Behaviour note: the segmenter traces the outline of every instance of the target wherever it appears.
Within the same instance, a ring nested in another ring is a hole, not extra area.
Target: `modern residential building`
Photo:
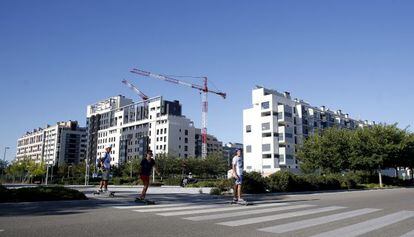
[[[179,101],[166,101],[161,97],[157,97],[149,99],[145,102],[134,103],[132,100],[120,95],[112,97],[87,107],[88,155],[88,160],[92,163],[105,152],[105,147],[112,146],[111,156],[112,158],[111,165],[117,165],[134,158],[142,157],[148,148],[153,150],[156,155],[165,154],[173,155],[184,158],[189,157],[193,157],[195,153],[194,148],[194,125],[191,120],[182,115],[182,107]]]
[[[207,134],[207,154],[211,154],[215,153],[220,154],[223,152],[222,142],[220,141],[214,136],[210,134]],[[195,128],[195,157],[201,157],[202,155],[202,136],[201,129],[197,128]]]
[[[303,144],[303,140],[311,134],[329,127],[337,127],[351,129],[372,125],[366,121],[357,120],[350,118],[348,114],[344,114],[341,110],[335,112],[328,109],[324,106],[318,108],[302,100],[292,99],[289,92],[282,93],[269,89],[258,86],[252,92],[252,107],[243,111],[243,133],[244,155],[244,169],[248,171],[256,171],[266,175],[273,173],[282,169],[288,169],[292,171],[298,171],[299,165],[296,156],[298,145]]]
[[[85,160],[87,144],[86,133],[86,129],[78,126],[77,121],[68,121],[66,122],[59,122],[53,126],[48,125],[44,128],[35,129],[31,132],[27,132],[25,135],[18,139],[16,157],[17,160],[28,159],[33,160],[38,163],[44,162],[44,163],[52,165],[76,164]]]

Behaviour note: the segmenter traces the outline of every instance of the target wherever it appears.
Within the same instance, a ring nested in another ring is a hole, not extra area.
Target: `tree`
[[[351,131],[335,128],[329,128],[320,133],[316,133],[312,135],[307,139],[299,150],[298,157],[301,162],[302,171],[306,173],[311,173],[319,170],[324,173],[337,173],[349,169],[349,159],[351,155],[351,144],[350,137]]]
[[[402,151],[402,159],[403,167],[406,167],[410,169],[411,179],[413,179],[414,159],[414,134],[410,133],[406,133],[406,135],[404,139]]]

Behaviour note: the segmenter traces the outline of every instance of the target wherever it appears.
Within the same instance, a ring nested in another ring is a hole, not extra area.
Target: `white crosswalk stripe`
[[[188,215],[199,214],[216,212],[227,211],[231,211],[243,209],[243,210],[256,208],[261,207],[268,207],[281,206],[285,206],[288,204],[284,203],[275,203],[271,204],[264,204],[256,206],[243,206],[229,207],[209,208],[210,209],[197,210],[187,211],[163,213],[158,213],[158,215],[165,216],[173,216]],[[265,211],[263,210],[262,210],[260,211]]]
[[[216,223],[220,225],[231,226],[239,226],[252,224],[271,221],[289,218],[302,216],[332,211],[337,210],[343,209],[346,207],[336,206],[329,206],[331,207],[326,207],[314,209],[306,210],[302,211],[290,212],[274,215],[259,217],[243,219],[218,223]]]
[[[157,208],[156,205],[152,205],[153,207],[152,209],[134,210],[132,211],[141,212],[161,212],[176,211],[194,209],[198,209],[211,208],[215,208],[219,206],[217,205],[191,205],[180,207],[173,207],[161,208]]]
[[[225,204],[191,203],[172,203],[153,205],[111,206],[114,208],[127,210],[144,213],[151,213],[165,217],[182,216],[181,219],[192,221],[208,221],[212,220],[215,224],[232,227],[257,224],[291,218],[293,220],[284,224],[270,225],[267,227],[263,225],[256,230],[264,232],[278,234],[289,233],[293,234],[297,231],[313,227],[315,230],[318,226],[338,221],[357,217],[380,211],[382,209],[365,208],[354,210],[342,210],[348,207],[338,206],[317,207],[318,205],[282,202],[256,202],[251,206],[230,206]],[[348,237],[356,237],[414,217],[414,211],[400,211],[395,213],[384,215],[355,224],[337,228],[329,231],[317,234],[311,237],[329,237],[333,236]],[[321,214],[316,217],[301,218],[301,220],[295,220],[294,218],[316,214]],[[399,237],[414,237],[414,230],[413,230]],[[332,215],[327,212],[338,211]],[[256,214],[256,218],[251,216]],[[227,218],[231,220],[221,220]],[[264,216],[260,214],[268,214]]]
[[[139,205],[123,206],[112,206],[113,208],[120,209],[150,209],[156,207],[153,205],[149,205],[141,204],[143,205]],[[188,206],[188,204],[184,203],[179,203],[175,204],[168,204],[156,205],[157,208],[166,207],[173,207],[184,206]]]
[[[296,205],[279,207],[262,209],[246,211],[234,212],[228,213],[224,213],[209,215],[198,216],[183,218],[183,219],[195,221],[199,221],[210,220],[220,219],[234,217],[249,215],[259,214],[273,212],[289,210],[304,208],[310,207],[314,207],[316,205],[312,205],[305,204],[301,205]],[[260,206],[258,207],[262,207],[264,206]]]
[[[399,237],[414,237],[414,230],[412,231],[411,231]]]
[[[312,236],[313,237],[329,237],[333,236],[350,237],[354,237],[376,230],[392,224],[397,223],[404,220],[409,218],[414,217],[414,211],[401,211],[395,213],[380,217],[356,224],[337,229]]]
[[[302,229],[315,226],[332,222],[336,221],[350,218],[374,212],[381,210],[379,209],[366,208],[364,209],[356,210],[352,211],[335,214],[321,217],[304,220],[300,221],[292,222],[285,224],[259,229],[259,231],[274,233],[283,233]]]

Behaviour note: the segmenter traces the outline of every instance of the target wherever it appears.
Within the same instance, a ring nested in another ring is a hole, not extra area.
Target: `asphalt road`
[[[230,197],[216,197],[204,194],[168,193],[150,193],[149,198],[156,201],[157,205],[146,206],[132,202],[135,190],[118,192],[115,198],[99,196],[86,201],[7,204],[0,204],[0,236],[119,236],[222,236],[246,237],[255,236],[312,236],[325,237],[368,236],[383,237],[414,236],[414,189],[398,189],[308,194],[280,195],[253,195],[245,197],[254,205],[249,206],[229,205]]]

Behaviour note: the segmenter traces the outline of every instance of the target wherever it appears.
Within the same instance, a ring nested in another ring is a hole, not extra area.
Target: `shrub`
[[[215,187],[211,189],[210,192],[211,195],[221,195],[221,190],[219,188]]]
[[[267,182],[269,186],[270,191],[273,192],[285,192],[296,191],[300,190],[300,188],[298,184],[303,183],[303,181],[304,180],[299,180],[298,176],[294,174],[287,171],[280,171],[271,175],[267,178]]]
[[[260,173],[256,172],[244,172],[243,175],[242,192],[245,193],[265,193],[267,185],[265,180]]]
[[[163,179],[163,184],[166,185],[172,185],[176,186],[180,185],[181,181],[181,178],[166,178],[168,179]]]
[[[81,192],[71,189],[60,186],[48,187],[42,186],[35,187],[12,189],[7,191],[8,195],[6,195],[6,198],[0,198],[1,202],[22,202],[43,201],[69,200],[87,200],[86,196]]]
[[[221,179],[223,180],[218,180],[215,187],[216,187],[222,191],[222,192],[227,191],[229,191],[232,187],[234,185],[234,181],[231,179]]]

